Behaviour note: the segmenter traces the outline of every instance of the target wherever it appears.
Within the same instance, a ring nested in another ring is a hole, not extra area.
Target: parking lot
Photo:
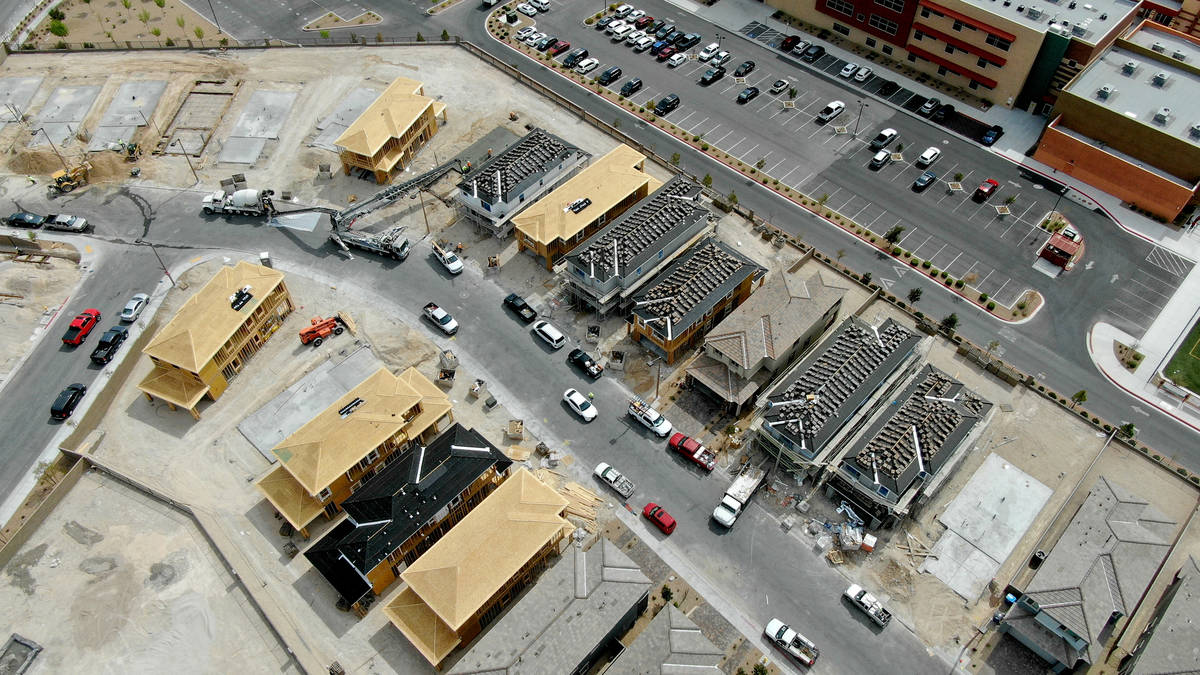
[[[1109,277],[1115,287],[1115,293],[1107,308],[1109,322],[1131,335],[1140,338],[1158,315],[1182,280],[1193,268],[1194,262],[1155,245],[1146,256],[1139,261],[1135,272],[1127,278],[1114,273]]]
[[[1003,306],[1014,306],[1038,278],[1031,272],[1036,255],[1049,235],[1038,227],[1058,196],[1022,179],[1007,165],[990,170],[980,167],[980,149],[925,117],[911,114],[929,99],[899,87],[887,100],[907,113],[869,97],[855,98],[855,88],[876,92],[886,81],[873,73],[861,82],[837,76],[846,63],[827,54],[808,65],[768,47],[777,46],[783,35],[757,23],[742,30],[759,45],[722,35],[719,44],[731,52],[726,75],[706,86],[700,80],[713,65],[700,61],[697,54],[720,34],[705,34],[680,65],[668,65],[593,26],[589,27],[574,5],[521,21],[572,45],[554,58],[560,62],[573,50],[583,46],[598,63],[587,75],[595,78],[611,66],[619,66],[623,73],[606,87],[615,94],[633,77],[642,79],[643,87],[629,98],[643,105],[677,93],[681,105],[663,117],[670,123],[729,155],[728,163],[739,162],[815,199],[825,198],[825,207],[857,222],[878,236],[902,226],[900,246],[936,267],[971,284]],[[869,169],[871,139],[886,126],[899,130],[891,163],[877,170]],[[911,185],[924,170],[913,163],[925,147],[938,147],[944,155],[930,168],[938,179],[921,193]],[[988,177],[1000,182],[997,192],[982,204],[970,199],[976,187]],[[828,123],[819,122],[815,115],[832,100],[843,101],[846,110]],[[686,32],[708,29],[686,16],[676,27]],[[751,85],[761,92],[746,104],[738,102],[738,94]],[[735,70],[748,59],[756,66],[743,77],[734,77]],[[949,190],[947,183],[961,174],[961,189]],[[787,84],[772,94],[773,85],[782,79]],[[675,23],[673,11],[659,18]],[[811,67],[825,73],[825,77],[808,72]]]

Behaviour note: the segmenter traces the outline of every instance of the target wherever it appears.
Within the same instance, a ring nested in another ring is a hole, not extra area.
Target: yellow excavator
[[[49,187],[53,190],[63,193],[70,192],[76,188],[87,183],[93,166],[89,162],[85,161],[77,165],[57,172],[52,175],[52,182]]]

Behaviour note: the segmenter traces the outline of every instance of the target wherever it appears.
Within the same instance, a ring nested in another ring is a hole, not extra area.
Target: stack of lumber
[[[584,526],[591,534],[598,531],[596,523],[598,507],[603,503],[603,499],[593,491],[575,482],[569,482],[565,487],[560,489],[559,493],[569,501],[565,510],[567,515],[576,517],[585,521]]]
[[[538,468],[533,471],[534,476],[539,480],[552,488],[557,490],[564,476],[564,475],[550,469],[544,468]]]
[[[514,461],[522,462],[528,459],[531,453],[530,449],[521,445],[510,445],[505,453],[508,457]]]

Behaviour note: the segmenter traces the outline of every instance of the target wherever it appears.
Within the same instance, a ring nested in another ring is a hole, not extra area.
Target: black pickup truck
[[[106,331],[100,339],[99,343],[91,354],[91,360],[95,363],[102,365],[109,363],[128,336],[128,331],[125,327],[119,326],[114,326]]]
[[[523,298],[515,293],[511,293],[503,300],[503,305],[518,315],[523,322],[527,324],[533,321],[537,318],[537,312],[531,308]]]

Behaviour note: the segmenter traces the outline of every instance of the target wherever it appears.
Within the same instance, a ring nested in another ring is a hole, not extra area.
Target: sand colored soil
[[[40,44],[53,44],[62,41],[72,44],[88,42],[100,46],[116,44],[123,46],[124,41],[165,41],[170,38],[177,43],[201,38],[215,40],[229,36],[220,34],[210,18],[205,18],[179,0],[165,0],[161,9],[154,0],[131,0],[128,10],[119,0],[92,0],[89,4],[79,0],[65,0],[57,6],[66,15],[62,22],[68,31],[64,37],[55,35],[50,31],[52,19],[48,18],[32,32],[28,41]]]
[[[0,262],[0,295],[0,377],[7,375],[33,344],[29,339],[38,326],[67,299],[79,278],[80,272],[77,264],[68,260],[52,258],[45,264],[32,264],[8,261]]]

